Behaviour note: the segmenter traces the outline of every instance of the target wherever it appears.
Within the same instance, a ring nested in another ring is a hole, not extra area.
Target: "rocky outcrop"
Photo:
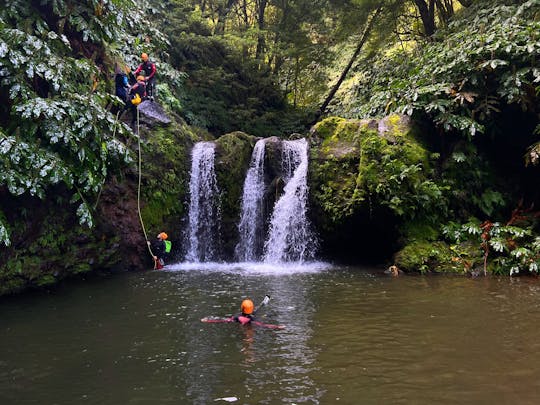
[[[154,127],[162,125],[169,125],[171,122],[171,120],[162,107],[155,101],[145,100],[139,106],[140,120],[150,127]]]
[[[329,257],[341,257],[345,260],[357,261],[363,259],[389,257],[396,247],[398,228],[402,222],[404,212],[412,206],[412,191],[416,185],[428,179],[430,170],[429,153],[416,138],[413,128],[407,116],[392,115],[380,120],[349,120],[337,117],[330,117],[316,124],[311,131],[310,189],[311,193],[312,221],[317,226],[319,234],[324,235],[322,249]]]

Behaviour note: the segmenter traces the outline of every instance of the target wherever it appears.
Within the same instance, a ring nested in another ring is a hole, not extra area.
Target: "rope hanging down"
[[[142,163],[141,142],[139,128],[139,109],[137,105],[136,109],[137,119],[137,124],[136,133],[138,140],[138,183],[137,202],[137,206],[138,214],[140,222],[144,235],[146,243],[148,242],[148,238],[141,213],[140,204],[141,187],[142,171],[141,166],[142,168]],[[154,258],[155,256],[152,251],[149,242],[147,245],[150,255]]]

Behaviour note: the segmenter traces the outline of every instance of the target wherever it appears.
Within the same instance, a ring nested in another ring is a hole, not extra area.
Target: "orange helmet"
[[[145,79],[145,77],[141,75],[140,75],[136,77],[136,80],[139,81],[144,81]]]
[[[254,305],[252,301],[250,299],[246,299],[242,302],[241,307],[241,309],[242,313],[247,314],[247,315],[252,314],[254,309]]]
[[[161,233],[157,235],[157,238],[162,238],[160,239],[165,240],[169,237],[168,236],[165,232],[161,232]]]
[[[141,59],[146,62],[148,59],[148,57],[147,53],[142,53],[141,55]]]

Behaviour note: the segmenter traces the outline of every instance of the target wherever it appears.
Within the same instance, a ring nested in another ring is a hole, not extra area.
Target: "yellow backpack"
[[[134,97],[131,99],[131,103],[136,106],[140,104],[143,101],[137,92]]]

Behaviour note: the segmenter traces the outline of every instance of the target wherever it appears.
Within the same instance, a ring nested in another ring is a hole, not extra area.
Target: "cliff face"
[[[94,226],[90,228],[80,224],[74,208],[69,200],[69,192],[60,185],[50,192],[53,197],[42,200],[25,195],[14,197],[6,193],[2,198],[2,209],[9,214],[8,222],[12,224],[11,245],[0,250],[0,296],[33,287],[39,287],[53,284],[67,277],[96,270],[117,271],[151,269],[154,264],[149,254],[138,214],[138,143],[131,141],[132,161],[127,167],[112,170],[96,201],[93,214]],[[166,230],[177,248],[181,243],[182,220],[189,173],[189,152],[191,145],[200,138],[180,118],[165,123],[141,113],[141,185],[140,206],[148,237],[151,241],[162,230]]]
[[[418,140],[408,117],[393,115],[380,120],[351,120],[335,117],[328,118],[320,122],[311,131],[310,187],[313,223],[317,226],[319,234],[323,235],[322,255],[355,261],[361,258],[379,260],[390,255],[396,248],[398,228],[402,222],[406,210],[421,210],[414,205],[412,192],[421,184],[430,180],[430,153]]]

